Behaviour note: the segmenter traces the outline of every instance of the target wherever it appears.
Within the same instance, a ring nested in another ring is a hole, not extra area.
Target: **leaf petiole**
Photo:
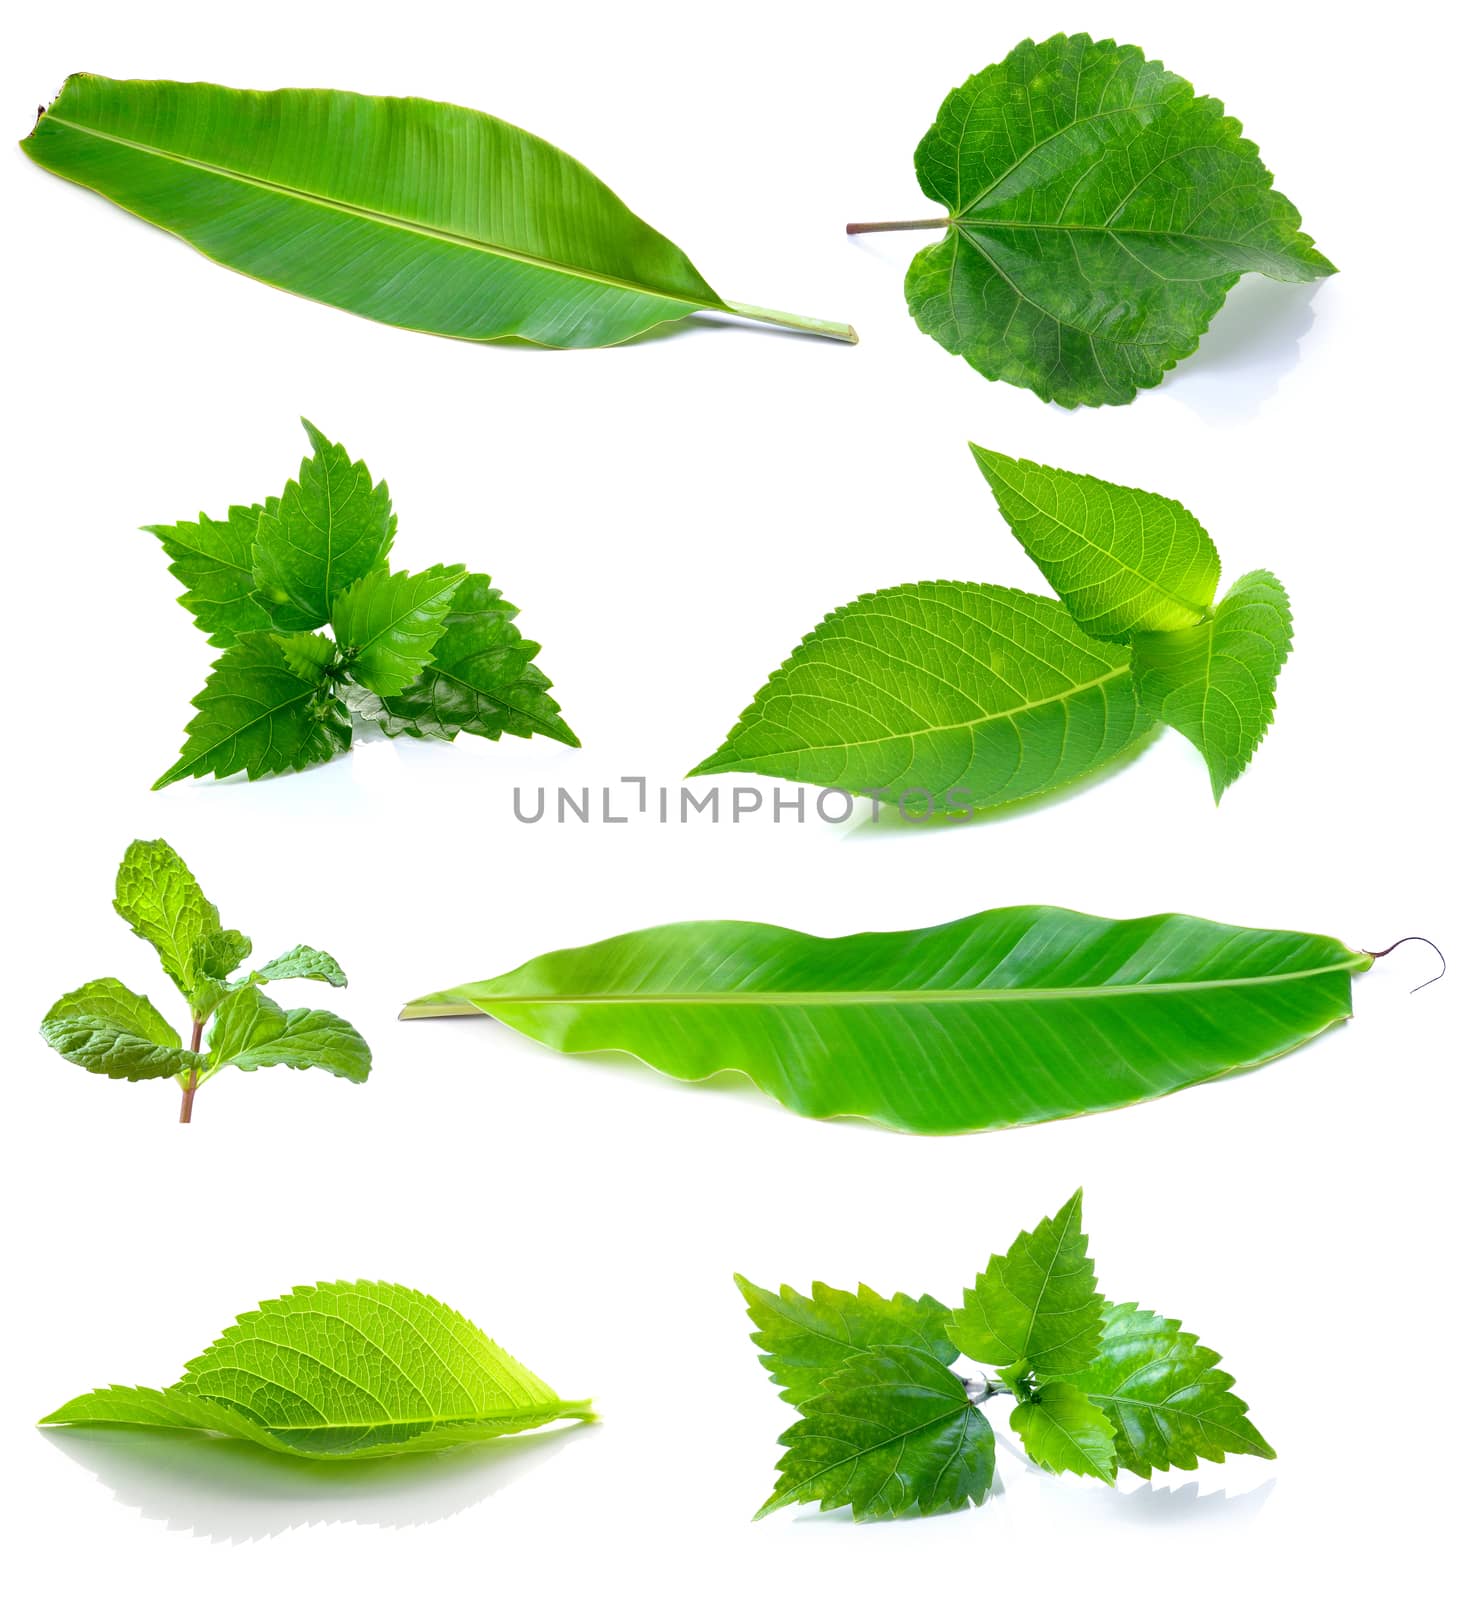
[[[846,234],[853,235],[881,232],[942,229],[950,226],[953,219],[946,217],[900,221],[850,223],[846,225]]]

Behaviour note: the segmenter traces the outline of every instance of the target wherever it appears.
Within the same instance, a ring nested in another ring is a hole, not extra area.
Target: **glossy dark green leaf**
[[[182,1047],[180,1035],[147,1000],[111,977],[92,981],[62,997],[46,1015],[40,1030],[47,1043],[66,1059],[94,1073],[132,1081],[169,1077],[203,1064],[204,1058]]]
[[[737,1274],[735,1278],[757,1331],[750,1336],[763,1353],[759,1358],[788,1403],[798,1406],[820,1394],[825,1381],[853,1356],[877,1346],[903,1346],[925,1352],[947,1366],[960,1354],[946,1331],[947,1309],[930,1295],[915,1299],[898,1293],[888,1300],[861,1284],[856,1294],[814,1282],[810,1297],[784,1284],[777,1293],[766,1291]]]
[[[199,1431],[243,1440],[276,1452],[328,1461],[440,1450],[520,1432],[563,1418],[591,1420],[589,1401],[567,1401],[458,1313],[425,1295],[396,1285],[363,1281],[305,1285],[238,1318],[209,1349],[188,1363],[183,1379],[163,1390],[114,1387],[80,1395],[42,1419],[42,1425],[111,1426]]]
[[[178,602],[192,613],[197,624],[217,647],[230,646],[239,635],[269,628],[270,617],[254,596],[256,585],[251,554],[263,506],[248,507],[231,506],[224,520],[210,519],[203,512],[195,522],[182,521],[171,525],[151,525],[144,530],[157,535],[171,560],[169,570],[186,590]]]
[[[388,734],[451,739],[462,731],[495,740],[505,732],[524,738],[538,733],[573,747],[580,743],[548,693],[551,681],[532,663],[541,646],[523,637],[512,619],[519,613],[482,574],[469,574],[457,590],[426,670],[405,690],[365,705],[361,713],[379,722]]]
[[[1272,188],[1272,176],[1235,118],[1134,46],[1060,34],[1039,44],[1029,40],[948,95],[914,156],[920,188],[946,209],[946,237],[917,254],[905,281],[909,307],[922,329],[989,378],[1009,381],[1066,406],[1126,403],[1194,350],[1228,292],[1245,271],[1291,282],[1311,282],[1336,270],[1302,231],[1295,206]]]
[[[1209,620],[1187,630],[1138,634],[1133,643],[1132,661],[1137,693],[1148,713],[1182,732],[1205,757],[1216,801],[1244,770],[1273,720],[1277,677],[1292,648],[1293,626],[1288,595],[1272,572],[1256,570],[1231,585]]]
[[[251,940],[237,930],[223,929],[218,909],[205,896],[187,865],[166,840],[135,840],[127,847],[117,875],[114,908],[138,936],[153,945],[164,969],[181,993],[189,997],[203,980],[225,978],[251,951]]]
[[[1240,928],[1175,914],[1115,922],[1054,907],[996,909],[934,928],[822,938],[756,922],[675,923],[541,956],[506,975],[426,995],[402,1011],[408,1018],[485,1013],[562,1052],[626,1051],[675,1078],[698,1082],[724,1070],[740,1071],[791,1110],[816,1117],[861,1116],[916,1133],[1008,1127],[1127,1105],[1274,1059],[1349,1016],[1351,975],[1369,968],[1373,957],[1317,935]]]
[[[300,1069],[319,1068],[354,1082],[365,1082],[371,1067],[370,1047],[348,1022],[328,1011],[303,1009],[284,1010],[252,984],[231,990],[220,1002],[208,1042],[210,1074],[230,1065],[248,1071],[279,1065]]]
[[[695,311],[712,310],[843,340],[856,339],[850,327],[722,300],[679,248],[634,215],[590,170],[543,140],[481,112],[421,99],[376,97],[329,90],[242,91],[209,84],[114,80],[76,73],[21,145],[31,160],[178,235],[216,261],[278,287],[396,326],[477,340],[513,337],[562,347],[610,345]]]
[[[1153,726],[1136,702],[1127,647],[1088,637],[1058,601],[992,585],[938,582],[902,586],[862,597],[826,617],[761,688],[718,750],[694,769],[694,775],[746,771],[876,796],[917,812],[1001,805],[1050,791],[1082,777],[1128,751]]]
[[[1112,1485],[1116,1472],[1115,1428],[1104,1412],[1073,1385],[1057,1379],[1043,1385],[1030,1399],[1017,1405],[1011,1413],[1011,1427],[1017,1432],[1029,1457],[1038,1465],[1056,1473],[1065,1472],[1096,1477]]]
[[[336,697],[292,671],[272,634],[244,636],[216,661],[204,688],[192,702],[199,710],[188,726],[180,758],[154,785],[157,790],[186,777],[223,776],[244,771],[249,779],[304,769],[349,749],[352,731],[348,712]]]
[[[269,612],[273,626],[287,633],[315,629],[330,622],[335,597],[343,590],[383,566],[394,538],[396,523],[386,482],[374,483],[364,462],[353,462],[343,446],[329,441],[312,423],[302,419],[314,450],[301,464],[298,478],[290,481],[260,517],[253,549],[258,602]]]
[[[1100,1351],[1094,1362],[1071,1380],[1114,1424],[1117,1465],[1146,1478],[1153,1469],[1194,1468],[1200,1459],[1220,1463],[1228,1453],[1273,1459],[1275,1452],[1246,1416],[1247,1405],[1232,1392],[1233,1377],[1220,1369],[1220,1355],[1204,1346],[1176,1320],[1164,1318],[1131,1302],[1108,1306]]]
[[[785,1505],[818,1502],[824,1511],[850,1506],[855,1518],[895,1517],[916,1509],[924,1515],[981,1503],[990,1487],[994,1469],[995,1439],[989,1424],[967,1397],[961,1380],[932,1355],[918,1349],[884,1346],[853,1356],[823,1382],[821,1392],[802,1404],[803,1417],[780,1437],[787,1452],[777,1466],[781,1475],[773,1493],[757,1515],[763,1516]]]
[[[986,1270],[965,1293],[963,1307],[952,1314],[947,1331],[962,1353],[975,1360],[1001,1367],[1021,1365],[1039,1377],[1074,1372],[1093,1361],[1099,1352],[1104,1307],[1082,1225],[1082,1193],[1080,1189],[1052,1218],[1044,1218],[1031,1233],[1021,1232],[1005,1256],[992,1254]]]

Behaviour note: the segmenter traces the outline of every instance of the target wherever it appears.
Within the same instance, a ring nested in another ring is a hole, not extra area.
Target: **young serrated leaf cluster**
[[[1246,767],[1273,718],[1275,681],[1293,643],[1288,596],[1271,572],[1251,572],[1216,599],[1221,564],[1211,538],[1185,506],[1160,495],[971,446],[1010,529],[1060,598],[1054,600],[995,585],[944,581],[904,585],[862,597],[827,616],[760,690],[719,749],[694,770],[697,775],[746,770],[894,801],[907,814],[994,808],[1062,788],[1126,758],[1159,722],[1177,728],[1205,757],[1216,801]]]
[[[739,1277],[764,1367],[802,1417],[781,1436],[780,1479],[758,1516],[788,1505],[818,1503],[824,1511],[849,1506],[856,1519],[934,1513],[981,1503],[993,1484],[996,1436],[982,1408],[998,1395],[1014,1402],[1007,1421],[1030,1460],[1050,1473],[1074,1473],[1112,1483],[1121,1469],[1147,1479],[1151,1472],[1244,1454],[1273,1459],[1274,1452],[1251,1422],[1216,1354],[1172,1320],[1128,1302],[1113,1305],[1100,1293],[1082,1226],[1082,1191],[991,1260],[952,1311],[930,1296],[884,1298],[862,1285],[855,1294],[816,1284],[810,1297],[786,1286],[772,1294]],[[990,1378],[964,1377],[953,1369],[961,1356],[996,1369]]]
[[[312,980],[340,989],[348,982],[338,962],[324,951],[300,944],[258,966],[240,970],[252,952],[252,940],[237,930],[224,928],[217,907],[207,899],[188,867],[167,842],[133,841],[118,871],[114,908],[138,936],[153,946],[164,970],[184,999],[191,1019],[190,1045],[147,998],[112,977],[93,980],[60,998],[43,1019],[41,1033],[53,1050],[91,1072],[128,1081],[174,1078],[183,1093],[181,1120],[188,1122],[197,1090],[227,1066],[247,1071],[277,1065],[320,1068],[355,1083],[365,1082],[371,1067],[370,1047],[347,1021],[326,1009],[282,1009],[261,990],[266,983],[290,979]]]
[[[505,732],[526,738],[539,733],[571,746],[579,743],[548,693],[550,681],[532,662],[540,646],[523,638],[512,620],[518,612],[484,576],[454,564],[392,573],[388,559],[397,524],[386,485],[304,419],[313,452],[279,494],[249,508],[231,506],[225,518],[149,526],[171,558],[171,572],[186,589],[180,600],[213,644],[224,648],[199,696],[179,760],[154,784],[158,789],[185,777],[245,773],[249,780],[319,764],[348,749],[353,735],[352,713],[379,724],[388,735],[453,739],[460,731],[496,740]]]

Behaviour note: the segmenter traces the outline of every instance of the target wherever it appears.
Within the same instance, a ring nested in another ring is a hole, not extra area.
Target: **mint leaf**
[[[559,714],[559,705],[549,696],[550,680],[532,663],[541,646],[524,638],[511,619],[519,613],[482,574],[469,574],[456,592],[427,670],[402,693],[392,694],[363,713],[379,721],[387,734],[452,739],[461,731],[496,740],[505,732],[524,738],[538,733],[574,747],[580,742]]]
[[[1072,1384],[1057,1379],[1042,1386],[1032,1397],[1014,1408],[1010,1420],[1031,1460],[1050,1471],[1095,1476],[1112,1485],[1116,1471],[1115,1427],[1104,1412]]]
[[[60,998],[43,1019],[40,1031],[48,1044],[66,1059],[94,1073],[132,1081],[168,1077],[203,1064],[204,1058],[182,1047],[180,1036],[147,999],[111,977],[90,982]]]
[[[1218,604],[1210,620],[1188,630],[1137,635],[1132,647],[1136,689],[1147,712],[1182,732],[1205,757],[1217,801],[1246,767],[1274,717],[1276,680],[1293,644],[1292,616],[1286,591],[1270,571],[1254,571],[1237,580]]]
[[[223,522],[201,514],[196,522],[183,521],[167,525],[150,525],[143,529],[158,537],[171,560],[169,570],[186,590],[178,602],[193,614],[196,625],[208,634],[212,644],[222,648],[235,642],[237,636],[269,627],[268,614],[252,595],[256,585],[251,554],[263,506],[231,506]]]
[[[334,595],[383,565],[394,537],[395,524],[386,483],[374,484],[364,462],[352,462],[343,446],[332,443],[305,418],[302,423],[313,446],[313,455],[302,462],[298,479],[287,482],[278,503],[264,511],[259,522],[254,550],[257,597],[278,630],[293,632],[315,629],[329,622]]]
[[[592,1419],[589,1401],[567,1401],[461,1315],[423,1294],[391,1284],[360,1281],[303,1286],[240,1317],[210,1348],[187,1364],[184,1378],[166,1390],[110,1388],[79,1396],[42,1419],[42,1426],[106,1424],[152,1428],[183,1428],[220,1433],[289,1455],[336,1460],[438,1450],[532,1429],[561,1418]]]
[[[1140,631],[1188,628],[1209,617],[1221,567],[1216,549],[1197,519],[1177,502],[1157,494],[999,454],[972,444],[971,449],[1011,530],[1082,629],[1093,637],[1124,641]]]
[[[1059,602],[1004,587],[933,581],[868,594],[828,615],[759,690],[719,749],[694,769],[694,776],[740,770],[885,798],[911,812],[997,806],[1062,787],[1124,754],[1152,726],[1136,703],[1127,648],[1088,637]]]
[[[1071,1373],[1093,1361],[1099,1352],[1104,1298],[1099,1293],[1082,1226],[1080,1189],[1052,1219],[1045,1218],[1031,1234],[1021,1232],[1005,1256],[992,1255],[985,1272],[965,1294],[963,1308],[952,1315],[948,1331],[965,1356],[1002,1367],[1021,1364],[1039,1376]]]
[[[1219,1367],[1221,1357],[1182,1329],[1182,1324],[1128,1302],[1108,1306],[1099,1359],[1070,1380],[1113,1422],[1118,1465],[1147,1479],[1153,1469],[1192,1468],[1201,1460],[1221,1463],[1229,1453],[1271,1458],[1276,1454],[1246,1416],[1247,1405],[1232,1392],[1233,1378]]]
[[[1125,404],[1193,351],[1237,278],[1250,271],[1288,282],[1312,282],[1336,270],[1302,231],[1295,205],[1272,188],[1272,176],[1235,118],[1134,46],[1060,34],[1042,43],[1027,41],[949,94],[914,156],[920,188],[946,210],[944,239],[920,251],[908,270],[905,297],[920,328],[987,377],[1019,385],[1063,406]]]
[[[327,982],[331,987],[341,988],[346,986],[347,980],[338,962],[325,952],[303,945],[299,945],[254,970],[241,982],[254,983],[290,979],[305,979]]]
[[[217,660],[203,690],[192,701],[199,711],[189,724],[179,760],[153,784],[157,790],[184,778],[245,772],[249,780],[319,764],[346,750],[352,740],[348,713],[333,695],[295,674],[271,634],[246,635]]]
[[[340,653],[334,640],[322,634],[306,633],[274,635],[274,641],[281,651],[290,670],[305,681],[316,685],[324,681]]]
[[[249,1071],[281,1064],[298,1069],[317,1067],[355,1082],[365,1082],[372,1063],[368,1044],[348,1022],[327,1011],[302,1009],[285,1011],[252,984],[231,990],[219,1003],[208,1043],[210,1074],[230,1065]]]
[[[736,1273],[735,1277],[757,1330],[750,1338],[765,1353],[759,1358],[788,1403],[798,1406],[820,1394],[825,1380],[852,1356],[881,1345],[902,1346],[923,1351],[947,1366],[958,1354],[946,1331],[947,1308],[928,1295],[916,1300],[898,1293],[889,1301],[861,1284],[856,1295],[815,1282],[810,1298],[783,1284],[778,1294],[763,1290]]]
[[[114,908],[137,935],[153,945],[165,971],[187,999],[204,978],[223,978],[251,952],[251,940],[237,930],[223,930],[218,909],[205,896],[186,864],[165,840],[134,840],[127,849],[117,875]]]
[[[370,573],[333,597],[332,620],[334,636],[346,657],[352,677],[373,693],[384,697],[408,689],[431,659],[434,647],[445,631],[445,618],[466,571],[457,565],[432,567],[421,573],[379,571]]]
[[[882,1346],[850,1358],[822,1382],[821,1392],[802,1404],[803,1417],[780,1437],[786,1447],[776,1488],[757,1515],[764,1516],[784,1505],[819,1502],[823,1511],[850,1505],[855,1518],[898,1516],[916,1507],[924,1515],[982,1503],[994,1473],[994,1434],[966,1393],[960,1379],[932,1355],[918,1349]]]

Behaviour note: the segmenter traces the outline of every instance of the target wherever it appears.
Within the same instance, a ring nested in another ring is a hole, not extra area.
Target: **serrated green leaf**
[[[591,1419],[589,1401],[567,1401],[460,1315],[426,1295],[394,1285],[361,1281],[301,1287],[242,1316],[203,1354],[187,1364],[185,1378],[166,1390],[111,1388],[79,1396],[41,1420],[43,1425],[113,1425],[201,1430],[243,1439],[277,1452],[319,1459],[340,1460],[443,1449],[532,1429],[562,1418]]]
[[[169,570],[186,590],[178,602],[193,614],[196,625],[208,634],[212,644],[222,648],[231,645],[239,635],[259,631],[271,625],[267,613],[252,595],[256,586],[251,555],[263,506],[231,506],[224,521],[209,518],[202,512],[197,521],[148,526],[144,529],[158,537],[171,560]]]
[[[1192,627],[1210,616],[1220,571],[1216,548],[1196,518],[1177,502],[1156,494],[1008,456],[971,444],[971,450],[1011,530],[1054,589],[1079,627],[1093,637],[1125,641],[1138,632]]]
[[[1270,571],[1254,571],[1237,580],[1218,603],[1211,619],[1193,628],[1167,633],[1142,633],[1132,642],[1135,685],[1146,712],[1182,732],[1206,758],[1216,801],[1246,767],[1273,719],[1277,676],[1293,645],[1292,615],[1286,591]]]
[[[66,1059],[100,1075],[132,1081],[171,1077],[179,1072],[203,1065],[204,1058],[182,1047],[180,1036],[146,998],[132,991],[114,978],[105,978],[88,983],[60,998],[44,1018],[40,1031],[48,1044]]]
[[[1092,1365],[1073,1375],[1071,1381],[1114,1423],[1117,1464],[1147,1479],[1153,1469],[1194,1468],[1199,1459],[1221,1464],[1227,1454],[1244,1454],[1273,1459],[1276,1454],[1246,1416],[1247,1405],[1232,1392],[1233,1377],[1219,1368],[1221,1357],[1182,1329],[1182,1324],[1128,1302],[1107,1307],[1100,1354]]]
[[[994,1254],[973,1288],[965,1291],[963,1308],[952,1314],[947,1330],[962,1352],[973,1359],[1002,1367],[1021,1364],[1040,1377],[1073,1372],[1093,1361],[1098,1354],[1105,1299],[1099,1294],[1082,1224],[1082,1193],[1081,1189],[1051,1218],[1044,1218],[1031,1233],[1021,1232],[1004,1257]]]
[[[464,567],[435,566],[420,573],[377,571],[369,574],[334,596],[332,622],[335,638],[346,656],[351,675],[374,694],[384,696],[407,690],[431,660],[434,648],[445,631],[445,619],[454,596],[463,583]]]
[[[1116,1472],[1115,1427],[1105,1413],[1072,1384],[1058,1379],[1041,1386],[1030,1399],[1015,1406],[1009,1421],[1021,1439],[1028,1455],[1036,1464],[1055,1473],[1067,1472],[1096,1477],[1112,1485]]]
[[[477,340],[516,337],[561,348],[610,345],[697,310],[714,310],[833,338],[855,340],[851,327],[722,300],[677,246],[637,217],[585,166],[540,138],[482,112],[416,98],[388,98],[317,89],[239,90],[201,83],[125,82],[76,73],[21,145],[31,160],[180,236],[209,258],[277,287],[400,327]]]
[[[757,1330],[750,1338],[765,1353],[759,1358],[788,1403],[800,1406],[821,1392],[824,1381],[852,1356],[881,1345],[902,1346],[923,1351],[948,1366],[959,1354],[946,1332],[947,1309],[930,1295],[915,1299],[898,1293],[888,1300],[862,1284],[855,1294],[814,1282],[810,1298],[783,1284],[778,1294],[763,1290],[736,1273],[735,1277]]]
[[[254,983],[291,979],[301,979],[323,981],[336,988],[347,986],[347,979],[339,963],[327,953],[305,945],[299,945],[254,970],[241,982]]]
[[[1310,282],[1335,270],[1300,229],[1300,213],[1273,185],[1257,150],[1222,106],[1131,46],[1061,34],[1042,43],[1025,42],[949,95],[914,156],[920,187],[948,211],[946,238],[917,254],[905,280],[909,307],[921,328],[988,378],[1016,383],[1065,406],[1126,403],[1193,351],[1235,281],[1249,270],[1290,282]]]
[[[228,1065],[249,1071],[282,1064],[297,1069],[320,1068],[357,1083],[366,1081],[371,1067],[370,1047],[347,1021],[327,1011],[303,1009],[284,1010],[252,984],[231,990],[220,1002],[208,1042],[209,1070],[213,1074]]]
[[[913,811],[996,806],[1046,792],[1080,778],[1125,752],[1152,727],[1135,700],[1128,648],[1088,637],[1059,602],[992,585],[934,581],[879,591],[830,613],[760,690],[717,752],[694,769],[693,776],[739,770],[874,795]]]
[[[762,923],[681,922],[547,954],[508,974],[425,996],[404,1009],[403,1017],[487,1014],[564,1053],[622,1050],[677,1078],[694,1082],[737,1069],[790,1109],[816,1117],[861,1116],[913,1132],[950,1132],[1012,1126],[1131,1104],[1279,1057],[1350,1014],[1350,978],[1373,959],[1324,936],[1239,928],[1175,914],[1116,922],[1053,907],[999,908],[934,928],[823,939]]]
[[[787,1452],[777,1466],[781,1475],[773,1493],[757,1515],[764,1516],[784,1505],[819,1502],[824,1511],[850,1505],[855,1518],[895,1517],[917,1508],[922,1516],[981,1503],[990,1487],[994,1469],[994,1433],[975,1405],[967,1399],[961,1379],[923,1350],[883,1346],[850,1358],[824,1381],[821,1392],[802,1405],[803,1417],[780,1437]]]
[[[259,522],[254,550],[257,598],[271,617],[273,626],[286,633],[316,629],[330,622],[334,597],[385,563],[394,535],[396,523],[385,481],[375,484],[364,462],[352,462],[344,446],[330,442],[312,423],[302,419],[314,452],[302,461],[298,479],[287,482],[275,510],[265,511]]]
[[[137,935],[153,945],[166,973],[188,999],[204,979],[226,977],[251,951],[251,940],[235,929],[223,929],[218,908],[207,899],[186,864],[165,840],[135,840],[128,846],[117,874],[114,908]]]
[[[559,705],[549,696],[550,680],[532,661],[542,647],[522,636],[512,620],[519,612],[482,574],[469,574],[456,592],[428,669],[403,692],[363,708],[361,713],[378,721],[388,734],[452,739],[461,731],[496,740],[506,731],[522,738],[540,734],[576,747],[580,742],[559,714]]]
[[[274,641],[280,649],[289,668],[304,681],[317,685],[324,681],[339,655],[338,647],[333,639],[318,633],[305,632],[292,634],[274,634]]]
[[[272,634],[246,635],[217,660],[203,690],[191,702],[199,709],[187,728],[180,759],[153,785],[158,790],[185,777],[224,776],[243,771],[253,780],[276,773],[302,770],[348,750],[352,734],[348,713],[336,697],[292,672]]]

